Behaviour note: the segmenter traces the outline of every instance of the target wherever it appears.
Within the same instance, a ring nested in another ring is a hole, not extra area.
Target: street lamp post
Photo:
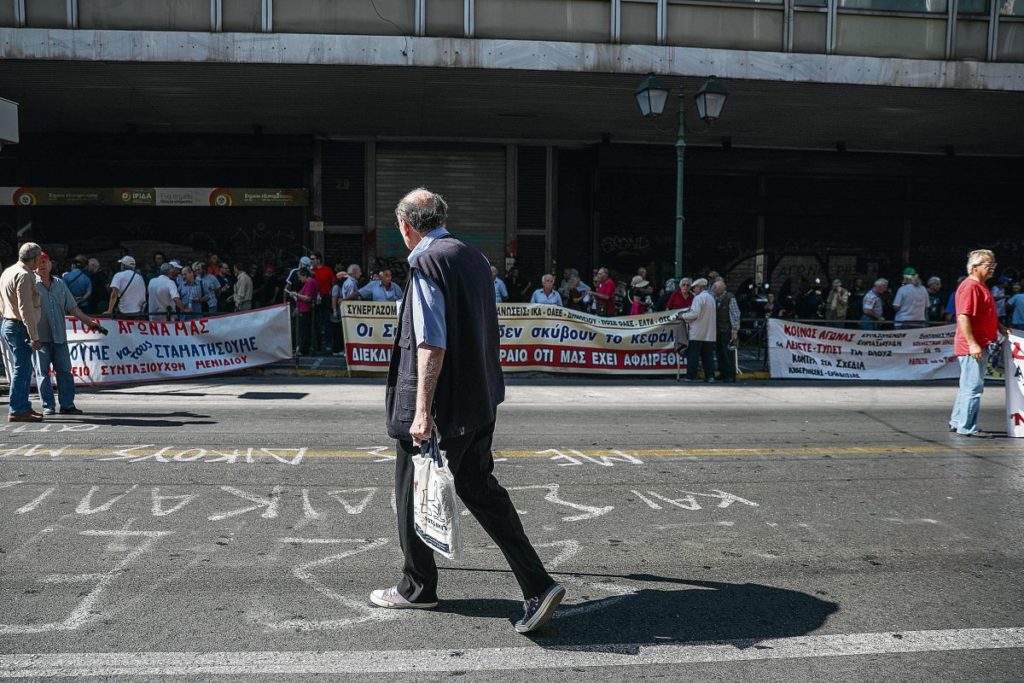
[[[684,180],[685,132],[685,95],[681,85],[677,92],[678,104],[678,119],[677,138],[675,143],[676,155],[676,196],[674,276],[678,280],[682,275],[682,242],[684,219],[683,198]],[[671,89],[652,72],[640,84],[634,94],[642,115],[646,118],[655,118],[663,113]],[[719,117],[723,108],[728,94],[723,84],[712,75],[703,85],[695,96],[699,117],[709,124]]]

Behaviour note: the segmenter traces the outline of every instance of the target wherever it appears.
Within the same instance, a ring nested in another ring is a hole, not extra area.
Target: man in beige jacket
[[[36,288],[35,272],[42,250],[38,244],[30,242],[22,245],[19,250],[19,261],[5,270],[0,277],[0,312],[3,318],[0,334],[8,348],[13,364],[10,381],[9,422],[41,422],[43,418],[41,414],[32,410],[29,394],[32,372],[32,352],[41,350],[38,326],[41,314],[40,296]]]

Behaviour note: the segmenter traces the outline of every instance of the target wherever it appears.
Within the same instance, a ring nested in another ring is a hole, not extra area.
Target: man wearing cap
[[[170,320],[175,311],[182,313],[191,313],[182,303],[176,284],[176,279],[180,272],[182,267],[177,260],[163,263],[160,267],[160,276],[150,281],[148,289],[148,311],[150,320]]]
[[[903,285],[898,289],[892,304],[895,311],[895,329],[902,329],[919,327],[926,321],[929,298],[927,290],[923,287],[915,269],[910,266],[903,271]]]
[[[111,295],[105,314],[124,319],[143,319],[147,318],[146,303],[146,286],[143,276],[136,271],[136,260],[132,256],[126,255],[119,260],[122,269],[111,279]]]
[[[695,296],[689,308],[682,311],[682,317],[688,324],[689,345],[687,352],[687,381],[697,380],[698,369],[703,366],[705,382],[710,383],[714,382],[714,357],[716,337],[716,301],[708,289],[708,279],[700,278],[692,282],[692,289]]]
[[[19,250],[19,261],[4,270],[0,278],[0,312],[3,318],[0,332],[11,354],[12,362],[9,395],[9,422],[39,422],[43,420],[42,414],[33,411],[29,397],[32,368],[32,352],[42,349],[38,331],[41,309],[40,297],[35,285],[35,269],[42,251],[38,244],[29,242],[22,245]]]
[[[302,286],[298,276],[298,271],[302,268],[312,269],[312,261],[308,256],[304,256],[299,259],[298,266],[290,270],[285,279],[285,285],[283,291],[284,300],[294,305],[294,300],[291,293],[297,293]]]
[[[52,366],[57,382],[60,414],[81,415],[82,411],[75,406],[75,387],[66,329],[65,315],[73,315],[87,328],[95,331],[99,329],[99,322],[88,317],[80,308],[69,289],[61,279],[52,277],[52,264],[47,254],[42,253],[38,259],[35,286],[40,297],[42,313],[38,327],[41,348],[36,351],[36,372],[44,415],[53,415],[57,408],[49,375]]]

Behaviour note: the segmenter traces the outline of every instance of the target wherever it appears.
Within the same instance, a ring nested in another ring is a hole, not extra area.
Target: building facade
[[[1024,268],[1024,222],[1016,205],[1024,187],[1024,4],[1008,0],[683,0],[170,0],[128,3],[116,0],[0,0],[0,96],[21,103],[21,143],[0,150],[0,185],[23,193],[0,208],[5,244],[30,236],[58,252],[100,254],[111,261],[122,253],[177,249],[252,262],[291,262],[309,248],[322,249],[330,262],[402,267],[402,246],[394,229],[393,206],[404,192],[422,184],[447,194],[454,228],[503,270],[514,261],[534,284],[542,272],[609,266],[626,278],[641,264],[663,279],[671,275],[674,243],[676,101],[659,120],[641,118],[632,91],[649,71],[690,96],[714,73],[730,90],[723,116],[710,127],[688,112],[683,271],[718,269],[735,284],[894,274],[908,264],[949,277],[960,272],[965,249],[992,245],[1006,267]]]

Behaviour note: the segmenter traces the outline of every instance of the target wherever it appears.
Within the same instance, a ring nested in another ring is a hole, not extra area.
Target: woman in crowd
[[[665,310],[689,309],[694,299],[694,295],[691,291],[692,279],[687,277],[681,279],[677,288],[670,296]]]

